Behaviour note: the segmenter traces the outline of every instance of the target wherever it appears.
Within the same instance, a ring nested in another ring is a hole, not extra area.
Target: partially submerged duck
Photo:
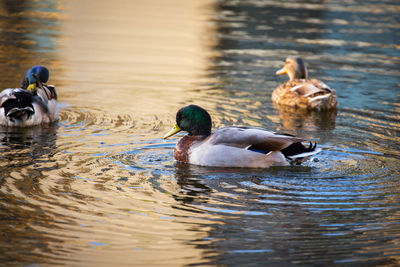
[[[57,121],[59,118],[59,114],[57,104],[57,92],[55,87],[51,85],[45,85],[49,78],[49,72],[47,68],[43,66],[35,66],[29,69],[23,78],[21,88],[11,88],[3,90],[0,94],[0,125],[5,126],[14,126],[19,127],[32,126],[42,124],[48,124]]]
[[[335,90],[331,88],[321,81],[316,79],[309,79],[306,66],[303,60],[299,57],[288,57],[284,67],[276,72],[277,75],[287,74],[290,80],[284,83],[275,89],[272,95],[272,99],[276,104],[281,105],[313,110],[324,110],[335,109],[337,105],[337,98]]]
[[[190,105],[180,109],[176,115],[176,123],[172,130],[165,135],[164,139],[174,135],[181,131],[187,131],[188,135],[184,136],[178,143],[174,151],[174,156],[177,161],[195,164],[203,166],[230,167],[267,168],[276,165],[287,166],[287,165],[299,163],[308,157],[319,152],[321,150],[316,148],[316,144],[310,143],[308,147],[302,144],[306,139],[288,135],[270,132],[259,128],[243,127],[236,126],[220,128],[211,133],[212,122],[209,113],[201,107],[194,105]]]

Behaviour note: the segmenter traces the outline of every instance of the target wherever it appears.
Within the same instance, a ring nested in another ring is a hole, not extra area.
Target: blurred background
[[[275,266],[317,265],[396,266],[400,264],[400,127],[400,5],[398,1],[350,0],[278,1],[260,0],[225,1],[221,0],[124,0],[106,1],[48,0],[0,0],[0,89],[19,87],[23,74],[34,65],[43,64],[51,70],[49,84],[54,84],[59,91],[60,122],[53,126],[22,129],[0,128],[0,262],[8,266],[37,266],[60,265],[77,266],[170,265],[252,265]],[[213,126],[250,125],[297,135],[317,141],[323,151],[301,166],[275,167],[265,170],[251,170],[207,168],[175,163],[172,152],[181,135],[164,141],[162,137],[174,123],[176,111],[186,104],[197,104],[208,110],[213,120]],[[278,109],[271,102],[271,91],[289,78],[275,75],[287,56],[300,56],[305,59],[311,77],[320,79],[337,91],[339,104],[336,112],[313,113]]]

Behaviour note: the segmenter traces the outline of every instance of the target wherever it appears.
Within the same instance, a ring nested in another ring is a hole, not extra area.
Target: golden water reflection
[[[214,27],[209,23],[212,10],[212,1],[192,1],[176,0],[172,1],[146,0],[133,1],[122,0],[118,1],[98,1],[94,2],[68,1],[66,7],[69,15],[62,28],[63,35],[58,42],[62,59],[66,67],[63,78],[70,83],[63,87],[62,100],[79,105],[110,107],[109,112],[116,114],[135,114],[170,115],[178,106],[193,100],[199,94],[190,92],[210,82],[206,72],[209,67],[209,59],[215,53],[210,51],[215,42]]]
[[[211,81],[207,74],[213,45],[214,27],[208,23],[213,12],[212,1],[186,1],[182,0],[166,1],[98,1],[87,3],[80,1],[67,1],[68,16],[62,27],[63,35],[58,41],[61,58],[64,63],[63,79],[67,81],[61,90],[61,100],[77,106],[88,107],[95,116],[96,125],[104,123],[105,134],[100,138],[103,144],[131,143],[133,135],[145,133],[147,138],[159,138],[160,129],[170,126],[162,123],[166,121],[173,121],[177,107],[193,101],[200,102],[202,93],[198,91]],[[73,259],[83,263],[112,265],[116,258],[121,264],[162,264],[166,262],[178,265],[201,262],[202,252],[189,242],[204,237],[204,231],[192,231],[198,223],[198,218],[192,218],[190,212],[173,208],[181,204],[170,197],[170,193],[179,190],[174,179],[159,177],[157,183],[163,185],[163,191],[154,191],[153,181],[145,181],[151,177],[150,170],[137,171],[103,166],[110,164],[104,159],[101,163],[88,164],[88,173],[70,185],[69,192],[81,192],[85,197],[90,196],[97,198],[101,190],[101,198],[93,202],[78,204],[76,210],[66,214],[77,219],[77,225],[85,225],[86,231],[81,232],[79,240],[69,238],[63,246],[69,250],[78,247],[87,247],[74,253]],[[79,162],[69,170],[64,170],[68,176],[76,177],[83,168]],[[86,149],[84,153],[96,153],[98,139],[93,139],[93,143]],[[121,152],[121,146],[106,148],[109,153]],[[68,148],[68,152],[80,153],[81,147]],[[94,182],[85,179],[97,174],[102,173]],[[133,157],[126,165],[129,166],[141,160]],[[115,159],[125,162],[128,157],[115,155]],[[114,124],[117,117],[121,119],[121,125]],[[118,178],[118,192],[116,197],[115,184]],[[70,137],[60,136],[60,143]],[[101,205],[100,214],[95,209],[96,205]],[[103,217],[102,221],[98,223],[98,216]],[[132,150],[141,146],[132,145]],[[206,229],[207,219],[202,227]],[[91,143],[90,138],[85,144]]]

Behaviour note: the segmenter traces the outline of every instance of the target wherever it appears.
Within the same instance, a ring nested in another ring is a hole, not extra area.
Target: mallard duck
[[[49,78],[49,72],[47,68],[43,66],[35,66],[29,69],[22,79],[21,88],[11,88],[3,90],[0,94],[0,125],[5,126],[14,126],[18,127],[31,126],[42,124],[48,124],[57,121],[59,118],[59,114],[57,104],[57,92],[55,87],[50,85],[45,85]]]
[[[163,137],[165,139],[181,131],[187,131],[188,135],[184,136],[177,144],[174,152],[174,156],[177,161],[195,164],[203,166],[228,167],[266,168],[276,165],[285,165],[295,164],[300,162],[309,156],[317,153],[321,150],[316,148],[316,144],[310,143],[308,147],[300,143],[308,140],[294,136],[270,132],[260,128],[242,127],[238,126],[226,127],[217,129],[211,133],[212,120],[208,112],[204,109],[195,105],[190,105],[182,108],[176,113],[176,125]]]
[[[284,83],[275,89],[272,95],[272,100],[279,105],[289,106],[306,109],[321,110],[335,109],[337,105],[337,99],[335,90],[331,88],[321,81],[316,79],[309,79],[306,66],[303,60],[299,57],[288,57],[284,67],[276,72],[277,75],[287,74],[289,77],[289,81]]]

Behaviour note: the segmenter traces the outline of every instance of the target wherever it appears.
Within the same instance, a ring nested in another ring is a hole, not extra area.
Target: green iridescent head
[[[207,136],[211,134],[211,130],[212,124],[211,118],[208,112],[204,109],[196,105],[189,105],[182,108],[177,112],[176,117],[176,123],[173,129],[164,136],[165,139],[181,131],[187,131],[191,135],[205,135]]]

